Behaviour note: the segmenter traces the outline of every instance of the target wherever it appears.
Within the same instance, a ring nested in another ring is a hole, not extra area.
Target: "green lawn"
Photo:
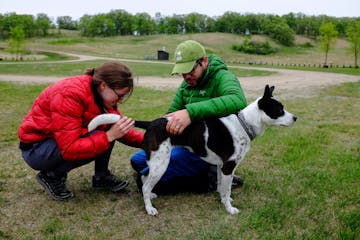
[[[202,194],[181,194],[166,196],[153,200],[153,205],[159,209],[159,216],[153,217],[146,215],[141,194],[137,191],[129,161],[130,155],[137,150],[120,144],[116,144],[110,164],[113,172],[130,180],[127,192],[116,194],[104,192],[96,192],[91,189],[92,163],[69,173],[68,188],[75,193],[75,198],[66,202],[52,201],[35,180],[35,172],[25,164],[18,149],[17,128],[30,107],[35,98],[46,85],[19,85],[0,82],[0,126],[2,130],[0,136],[0,239],[145,239],[191,239],[212,240],[265,239],[360,239],[360,82],[344,84],[322,90],[320,95],[312,98],[288,100],[284,103],[288,110],[298,115],[298,121],[293,127],[287,128],[274,127],[268,130],[263,137],[255,139],[251,150],[244,161],[237,170],[237,174],[245,179],[244,187],[232,191],[233,205],[239,208],[240,212],[236,217],[227,214],[216,193]],[[123,113],[133,118],[148,120],[161,116],[166,110],[174,92],[136,88],[133,95],[124,105],[120,106]]]
[[[79,75],[84,73],[87,68],[92,68],[98,66],[108,60],[98,60],[96,61],[84,61],[78,62],[60,63],[33,63],[21,64],[23,63],[15,64],[0,64],[0,74],[10,74],[42,76],[64,76]],[[135,76],[150,76],[169,77],[173,66],[171,63],[165,64],[160,63],[160,64],[148,62],[143,63],[129,62],[125,62],[131,69]],[[241,69],[231,68],[231,71],[238,76],[264,76],[272,74],[270,71],[259,70]]]
[[[25,47],[36,54],[43,52],[44,58],[40,61],[45,61],[64,60],[65,56],[48,53],[51,51],[56,51],[102,57],[121,59],[143,60],[147,56],[151,56],[157,59],[157,51],[164,48],[169,53],[170,61],[158,61],[164,63],[172,63],[174,50],[181,41],[189,39],[197,40],[203,44],[208,54],[214,53],[220,56],[227,64],[232,65],[238,63],[257,63],[250,66],[257,66],[261,63],[266,63],[266,67],[273,67],[302,69],[316,71],[337,72],[358,75],[360,75],[360,68],[349,68],[350,65],[354,66],[354,55],[349,52],[349,43],[344,39],[338,39],[337,43],[328,53],[328,60],[327,64],[333,66],[339,66],[339,68],[330,68],[312,67],[322,65],[324,62],[325,53],[319,49],[319,45],[315,40],[301,36],[296,36],[295,41],[295,46],[291,47],[286,47],[282,46],[265,36],[252,36],[258,41],[269,41],[271,45],[275,47],[279,50],[277,53],[268,55],[252,55],[246,54],[233,50],[231,46],[240,44],[244,39],[243,35],[222,33],[208,33],[186,34],[139,36],[120,36],[103,38],[99,37],[95,38],[88,38],[80,37],[79,32],[75,32],[64,31],[62,35],[57,37],[39,38],[28,39]],[[146,64],[146,69],[138,68],[138,74],[146,73],[152,75],[148,70],[154,67],[162,69],[160,73],[167,76],[169,73],[166,66],[161,66],[155,67],[156,64]],[[30,74],[34,75],[47,73],[41,71],[29,72],[29,67],[25,67],[22,63],[21,71],[16,73]],[[5,53],[4,48],[8,47],[8,42],[0,39],[0,59]],[[0,64],[0,73],[13,73],[10,66]],[[75,65],[77,71],[83,70],[86,66],[79,68],[78,64],[70,63]],[[312,47],[302,47],[307,42],[311,42]],[[51,68],[52,65],[44,64],[44,68]],[[305,63],[307,67],[300,67]],[[14,68],[19,69],[18,64]],[[66,76],[66,74],[60,76]]]

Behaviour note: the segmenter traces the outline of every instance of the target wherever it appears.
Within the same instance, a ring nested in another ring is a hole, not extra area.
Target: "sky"
[[[151,17],[155,17],[155,13],[159,12],[164,16],[171,16],[174,14],[188,14],[194,12],[207,15],[211,17],[220,16],[229,11],[236,12],[242,14],[246,13],[283,15],[291,12],[296,13],[300,12],[307,15],[325,15],[337,17],[360,17],[360,0],[253,0],[249,1],[243,0],[0,0],[0,13],[3,14],[13,12],[20,14],[27,14],[36,15],[39,13],[44,13],[54,20],[59,16],[70,16],[75,20],[86,14],[93,15],[101,13],[107,13],[113,10],[122,9],[133,15],[137,13],[148,13]]]

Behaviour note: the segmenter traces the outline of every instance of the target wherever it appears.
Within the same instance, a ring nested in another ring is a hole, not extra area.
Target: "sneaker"
[[[237,176],[233,176],[232,187],[239,187],[243,186],[244,182],[244,180]]]
[[[122,180],[118,178],[114,175],[113,174],[109,174],[105,176],[93,176],[92,181],[92,185],[94,189],[103,189],[110,190],[113,192],[118,192],[121,190],[122,190],[128,186],[129,182],[126,180]]]
[[[55,200],[66,200],[71,198],[74,196],[72,192],[68,191],[65,184],[66,180],[66,176],[58,177],[51,177],[49,176],[45,173],[39,172],[36,176],[37,181],[38,181],[49,195]]]

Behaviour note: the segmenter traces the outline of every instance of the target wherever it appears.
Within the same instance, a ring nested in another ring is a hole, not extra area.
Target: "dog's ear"
[[[259,109],[263,109],[264,110],[266,106],[266,105],[273,96],[272,95],[273,92],[275,87],[273,86],[266,85],[265,88],[263,97],[259,99],[258,104]]]
[[[274,96],[272,94],[275,88],[275,86],[268,87],[270,86],[268,85],[266,85],[265,88],[263,98],[270,98]]]

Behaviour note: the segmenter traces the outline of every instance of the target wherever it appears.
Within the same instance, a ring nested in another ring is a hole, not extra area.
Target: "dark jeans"
[[[176,146],[172,148],[169,165],[166,171],[158,183],[154,186],[153,192],[159,194],[172,194],[180,192],[202,192],[215,191],[217,186],[216,179],[216,167],[214,168],[194,153],[183,147]],[[140,150],[131,156],[131,167],[140,175],[147,175],[149,170],[144,150]],[[142,184],[138,178],[137,183],[140,190]]]
[[[64,176],[73,169],[74,169],[87,164],[95,160],[95,176],[103,176],[108,174],[108,168],[110,156],[115,142],[112,142],[110,148],[104,153],[93,159],[80,160],[72,161],[66,161],[62,158],[61,153],[54,139],[47,139],[43,141],[35,143],[30,148],[26,150],[22,149],[22,155],[26,163],[33,169],[48,173],[50,172],[56,176]],[[94,131],[88,134],[94,133]]]

